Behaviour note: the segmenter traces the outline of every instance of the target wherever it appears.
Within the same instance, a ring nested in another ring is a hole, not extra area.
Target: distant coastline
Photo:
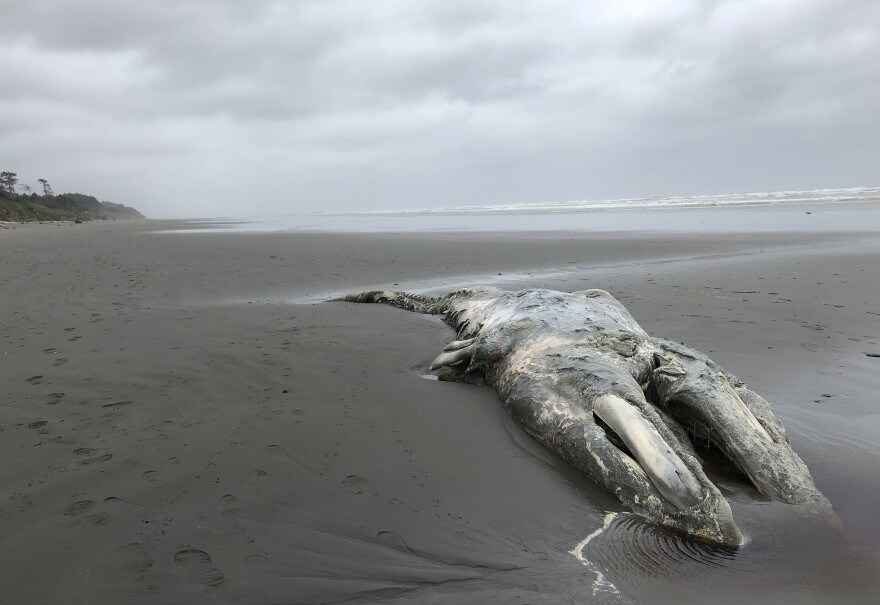
[[[77,193],[54,194],[50,185],[45,179],[38,179],[43,189],[43,194],[36,193],[26,184],[19,184],[16,173],[5,171],[0,174],[0,222],[22,223],[50,221],[69,221],[80,222],[98,220],[141,219],[145,218],[139,211],[126,205],[99,200],[93,196]]]

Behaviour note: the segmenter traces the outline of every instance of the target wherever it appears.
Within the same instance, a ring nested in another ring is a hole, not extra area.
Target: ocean
[[[862,231],[874,230],[880,221],[880,186],[851,188],[733,194],[599,200],[398,210],[385,210],[331,213],[296,213],[271,216],[240,217],[199,220],[192,231],[205,232],[353,232],[534,231],[638,231],[675,232],[686,231],[717,232]],[[803,212],[793,213],[791,208],[802,208]],[[191,231],[176,229],[174,233],[186,233]]]

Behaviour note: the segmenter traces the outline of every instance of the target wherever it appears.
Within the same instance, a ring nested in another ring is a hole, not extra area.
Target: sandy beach
[[[740,233],[669,232],[461,233],[173,233],[199,225],[182,221],[14,226],[0,231],[0,579],[4,603],[704,603],[709,593],[713,603],[869,603],[880,593],[880,472],[880,306],[880,230]],[[841,522],[801,515],[795,507],[748,499],[732,502],[735,517],[750,541],[737,551],[709,549],[671,537],[624,513],[618,502],[525,435],[505,416],[492,389],[429,380],[427,366],[453,334],[440,319],[381,306],[324,302],[339,294],[385,286],[434,293],[483,282],[507,288],[606,289],[620,299],[647,331],[699,347],[769,400]],[[568,552],[603,525],[607,513],[621,513],[580,553],[585,562]]]

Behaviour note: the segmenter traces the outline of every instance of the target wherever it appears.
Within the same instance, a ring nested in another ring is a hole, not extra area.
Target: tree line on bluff
[[[65,193],[56,195],[48,181],[43,178],[38,179],[43,194],[36,193],[28,184],[19,184],[17,173],[3,170],[0,174],[0,221],[19,222],[27,222],[51,220],[73,220],[78,222],[88,220],[106,220],[144,218],[136,209],[120,204],[98,200],[93,196],[76,193]]]

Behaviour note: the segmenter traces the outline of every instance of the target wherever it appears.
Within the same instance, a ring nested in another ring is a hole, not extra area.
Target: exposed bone
[[[625,443],[657,489],[668,499],[681,508],[695,505],[703,498],[699,483],[684,463],[662,438],[657,431],[634,406],[616,395],[603,395],[593,402],[593,412],[607,424]]]
[[[474,347],[472,344],[459,349],[442,353],[431,363],[430,369],[435,370],[444,366],[455,364],[465,360],[470,360]]]
[[[460,340],[456,340],[451,342],[444,347],[443,351],[453,351],[461,349],[468,346],[472,344],[476,341],[476,338],[469,338],[471,339]]]
[[[773,439],[757,419],[730,385],[728,380],[721,378],[722,388],[728,393],[731,402],[736,413],[741,417],[760,435],[773,444]]]

